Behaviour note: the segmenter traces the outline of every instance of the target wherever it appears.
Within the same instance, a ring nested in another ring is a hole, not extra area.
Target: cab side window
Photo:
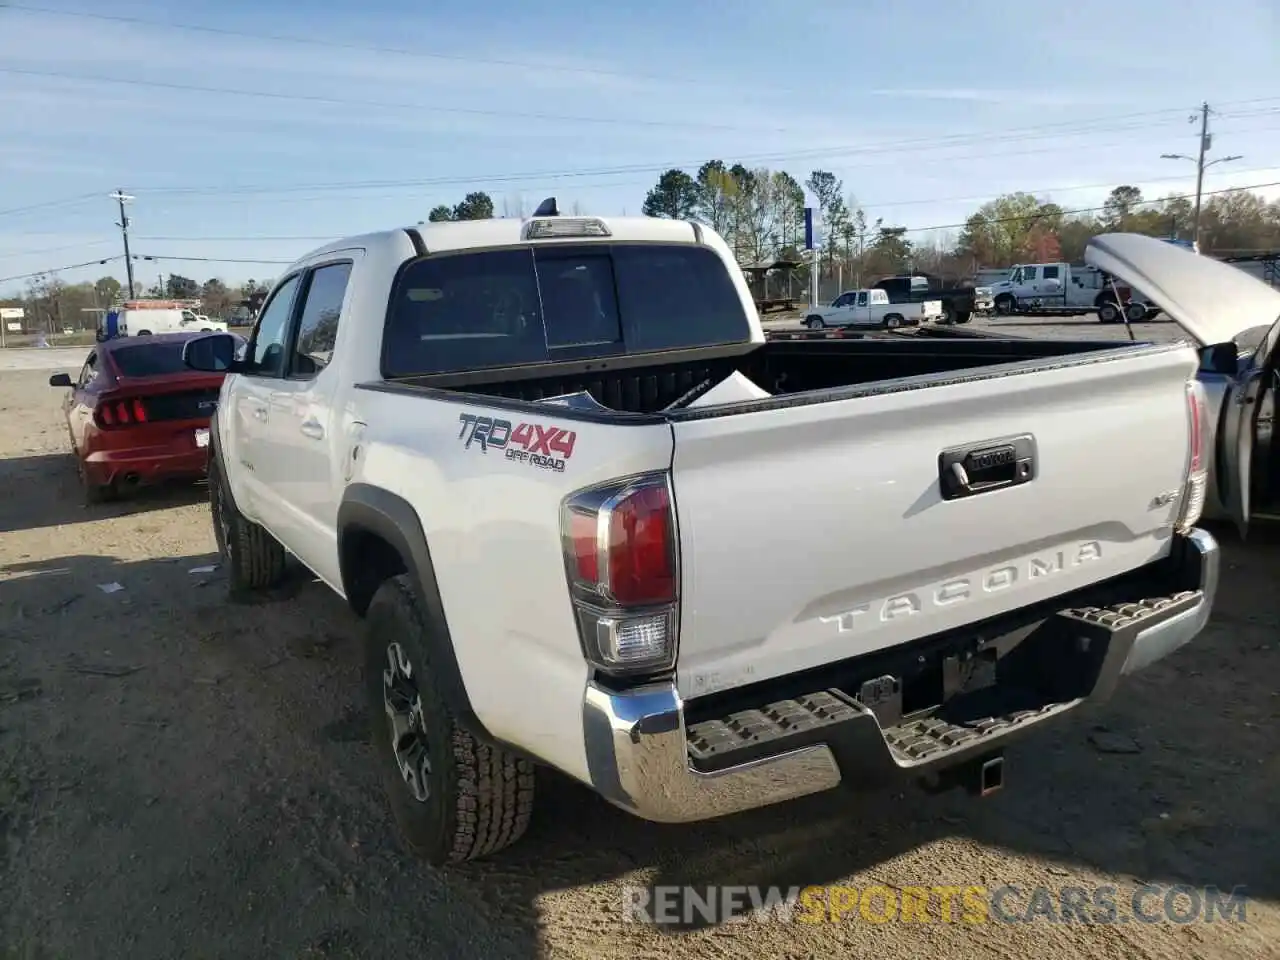
[[[252,370],[247,372],[253,376],[280,378],[284,376],[286,363],[285,343],[300,276],[296,274],[279,286],[260,314],[253,337],[252,350]]]
[[[868,304],[868,293],[864,291],[857,294],[857,307],[866,307]]]
[[[339,322],[352,266],[349,262],[323,266],[313,271],[307,287],[290,368],[291,376],[305,378],[313,376],[329,364],[335,346]]]

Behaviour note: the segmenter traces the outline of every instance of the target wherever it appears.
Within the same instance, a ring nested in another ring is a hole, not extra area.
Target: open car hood
[[[1085,251],[1086,262],[1114,276],[1117,280],[1145,293],[1176,323],[1204,347],[1229,342],[1247,329],[1274,324],[1280,317],[1280,292],[1236,267],[1160,239],[1138,234],[1110,233],[1092,238]]]

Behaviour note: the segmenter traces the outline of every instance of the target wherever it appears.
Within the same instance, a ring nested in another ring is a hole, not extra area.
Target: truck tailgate
[[[1191,445],[1185,388],[1197,361],[1190,348],[1115,353],[1026,373],[968,371],[969,378],[845,399],[676,421],[673,479],[681,553],[681,617],[678,684],[682,697],[695,697],[867,653],[991,617],[1134,569],[1167,554],[1179,498]],[[955,499],[943,499],[939,455],[950,448],[1003,451],[1002,440],[1029,435],[1034,453],[1034,476],[1029,482]]]

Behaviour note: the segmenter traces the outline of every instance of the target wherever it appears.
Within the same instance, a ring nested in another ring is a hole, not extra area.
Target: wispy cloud
[[[876,89],[869,91],[873,96],[905,99],[946,101],[961,101],[999,105],[1071,107],[1090,106],[1097,108],[1106,108],[1134,101],[1126,99],[1113,97],[1102,98],[1093,93],[1082,94],[1065,90],[1016,90],[955,87],[935,88],[894,88]]]

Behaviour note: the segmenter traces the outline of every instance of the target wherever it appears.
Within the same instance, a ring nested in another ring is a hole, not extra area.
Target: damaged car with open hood
[[[1086,260],[1115,277],[1142,290],[1195,341],[1201,357],[1197,377],[1207,402],[1203,447],[1210,460],[1207,468],[1204,512],[1205,518],[1232,520],[1244,535],[1253,519],[1280,519],[1280,446],[1273,426],[1280,383],[1280,291],[1234,266],[1157,238],[1133,234],[1104,234],[1093,239],[1086,249]]]

